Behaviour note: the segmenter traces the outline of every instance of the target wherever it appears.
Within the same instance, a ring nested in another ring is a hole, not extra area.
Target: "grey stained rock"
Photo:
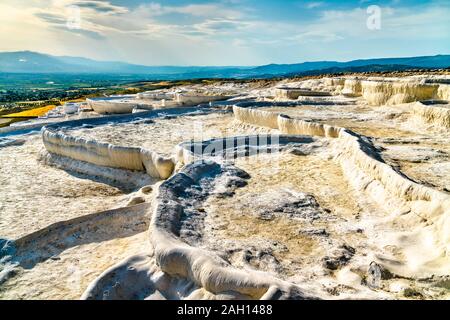
[[[351,260],[354,255],[356,251],[353,247],[343,244],[335,251],[329,256],[325,256],[323,259],[323,267],[330,270],[336,270],[344,266]]]
[[[387,280],[393,278],[393,274],[391,272],[381,265],[376,263],[377,262],[371,262],[367,272],[367,276],[366,281],[368,286],[373,289],[377,289],[381,287],[381,281],[383,280]]]
[[[291,193],[280,189],[280,192],[268,194],[268,195],[263,194],[260,198],[256,199],[258,201],[260,209],[257,212],[258,217],[263,220],[270,220],[278,216],[284,216],[293,219],[298,219],[312,221],[317,220],[326,213],[320,206],[314,196],[306,193]]]

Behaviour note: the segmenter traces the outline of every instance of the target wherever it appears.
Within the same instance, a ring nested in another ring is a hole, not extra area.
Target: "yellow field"
[[[62,101],[67,102],[75,102],[73,103],[85,102],[86,98],[84,97],[75,99],[67,100],[61,100],[62,103]]]
[[[4,118],[16,118],[25,117],[23,118],[32,117],[36,117],[45,115],[47,112],[55,108],[57,106],[53,105],[46,105],[48,106],[33,109],[20,112],[6,115],[2,116]]]

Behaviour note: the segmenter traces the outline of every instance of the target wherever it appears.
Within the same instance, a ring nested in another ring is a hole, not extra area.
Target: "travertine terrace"
[[[71,104],[66,115],[23,124],[0,131],[0,251],[0,298],[105,299],[449,299],[450,292],[450,75],[417,74],[405,77],[382,77],[354,76],[275,81],[231,82],[189,85],[127,96],[88,100],[81,111]]]

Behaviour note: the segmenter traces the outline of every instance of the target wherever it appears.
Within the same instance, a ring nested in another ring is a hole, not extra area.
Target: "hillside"
[[[282,76],[289,74],[299,74],[307,72],[323,70],[351,70],[355,68],[362,70],[368,66],[389,66],[386,70],[404,70],[408,68],[446,68],[450,66],[450,55],[443,55],[401,58],[390,58],[355,60],[346,62],[328,61],[305,62],[296,64],[272,64],[254,67],[229,66],[225,67],[215,66],[148,66],[110,61],[98,61],[86,58],[62,56],[56,56],[28,51],[21,51],[17,52],[0,52],[0,72],[7,73],[75,73],[122,74],[143,75],[157,79],[166,79],[211,78],[240,78]]]

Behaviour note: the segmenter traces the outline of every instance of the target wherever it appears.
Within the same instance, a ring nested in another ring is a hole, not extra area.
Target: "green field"
[[[0,116],[4,116],[51,105],[57,106],[62,104],[67,101],[71,101],[76,100],[83,101],[87,98],[92,97],[106,96],[116,94],[133,94],[145,91],[168,88],[179,85],[183,85],[197,83],[209,82],[212,80],[185,80],[163,81],[146,79],[145,76],[133,75],[89,74],[22,74],[0,73]],[[5,126],[5,120],[3,120],[0,126]]]

